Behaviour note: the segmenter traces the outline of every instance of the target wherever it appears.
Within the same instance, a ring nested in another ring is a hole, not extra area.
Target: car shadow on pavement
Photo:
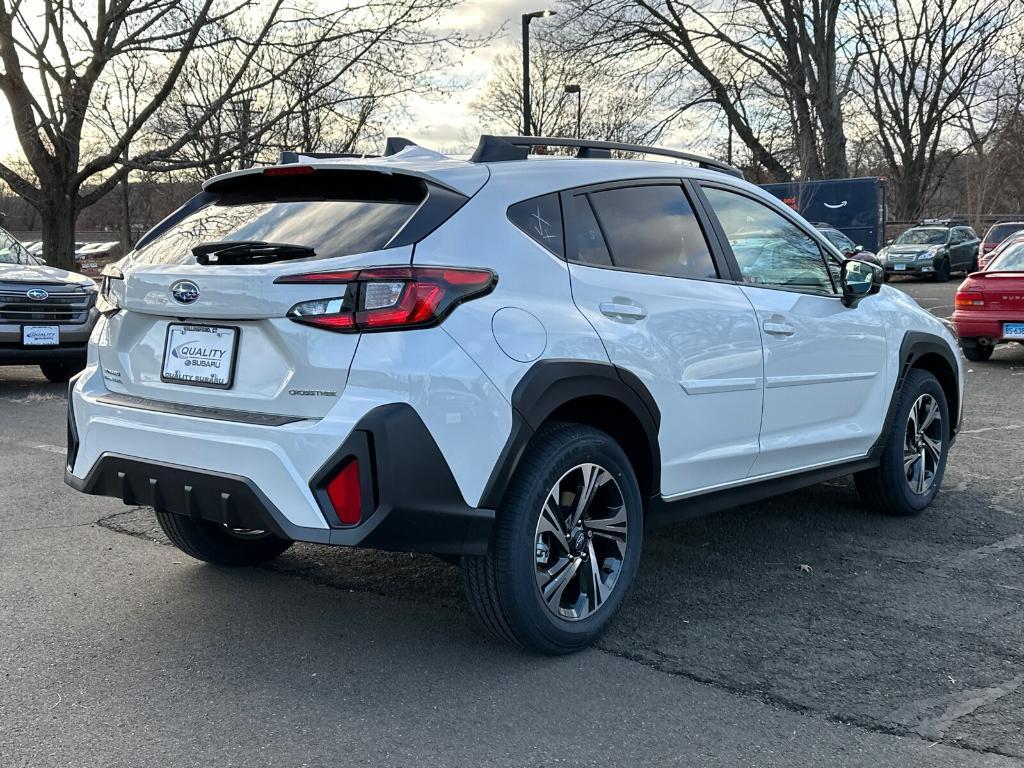
[[[931,510],[918,518],[896,519],[865,511],[850,481],[836,481],[710,517],[647,533],[640,571],[632,595],[597,648],[661,670],[800,711],[811,711],[886,732],[911,734],[1024,756],[1024,688],[1024,543],[1019,516],[989,512],[987,498],[965,484],[945,489]],[[386,622],[348,629],[346,644],[422,642],[444,622],[472,631],[458,568],[429,556],[297,545],[263,569],[298,578],[288,600],[303,601],[304,591],[319,586],[358,594],[367,592],[413,603],[425,624],[405,639]],[[163,539],[150,511],[131,510],[106,519],[105,526],[144,538]],[[244,571],[228,573],[211,567],[189,567],[187,579],[201,592],[204,578],[245,581]],[[252,632],[306,632],[305,628],[277,622],[277,606],[266,604],[266,615],[248,618],[268,625]],[[199,606],[181,607],[193,622]],[[992,708],[1006,709],[991,728]],[[472,642],[491,643],[476,632]],[[167,594],[176,594],[177,585],[168,584]],[[512,652],[494,644],[495,653]]]

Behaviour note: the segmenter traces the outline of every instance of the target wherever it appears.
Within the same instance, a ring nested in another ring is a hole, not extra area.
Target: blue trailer
[[[856,244],[862,245],[866,251],[877,252],[884,246],[886,213],[885,194],[885,179],[878,177],[859,178],[766,184],[761,187],[774,195],[798,212],[813,224],[828,224],[844,233]]]

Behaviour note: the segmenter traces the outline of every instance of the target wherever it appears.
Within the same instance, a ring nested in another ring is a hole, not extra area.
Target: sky
[[[453,55],[453,67],[443,75],[460,85],[444,100],[410,99],[406,106],[407,116],[394,126],[393,135],[402,135],[425,146],[436,149],[462,149],[475,144],[479,130],[469,106],[481,91],[494,58],[501,53],[515,47],[521,34],[520,15],[525,12],[544,9],[552,4],[540,0],[468,0],[443,22],[472,36],[485,36],[501,31],[492,41],[478,49]],[[19,152],[5,99],[0,99],[0,157],[8,157]],[[535,20],[533,24],[542,24],[544,20]]]

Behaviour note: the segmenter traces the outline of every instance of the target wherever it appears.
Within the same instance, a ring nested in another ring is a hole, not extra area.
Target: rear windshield
[[[1009,223],[1005,224],[999,224],[992,226],[985,238],[985,243],[996,244],[1000,243],[1013,233],[1024,230],[1024,223]]]
[[[426,184],[413,177],[354,171],[340,172],[327,171],[311,175],[288,177],[244,176],[214,188],[215,196],[208,204],[185,215],[136,252],[134,259],[141,263],[186,263],[193,260],[191,249],[205,243],[240,241],[259,241],[306,246],[315,249],[317,259],[338,257],[382,249],[403,227],[426,196]]]
[[[1011,245],[1002,253],[987,267],[986,271],[1024,271],[1024,243]]]

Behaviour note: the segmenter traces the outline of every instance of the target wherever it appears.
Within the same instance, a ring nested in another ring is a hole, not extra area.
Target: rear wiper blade
[[[192,248],[192,252],[199,264],[206,265],[214,264],[221,265],[228,265],[248,263],[267,263],[284,260],[315,257],[317,252],[311,247],[302,245],[261,241],[222,241],[224,242],[205,243]]]

